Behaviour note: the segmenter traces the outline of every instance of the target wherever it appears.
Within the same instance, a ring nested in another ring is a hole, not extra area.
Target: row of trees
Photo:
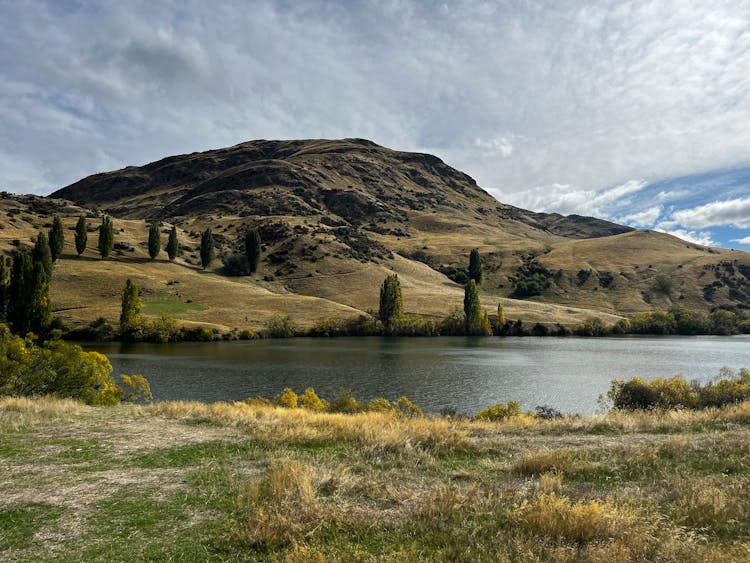
[[[59,216],[54,216],[52,227],[47,237],[48,241],[49,256],[45,255],[38,258],[45,264],[45,270],[51,275],[51,263],[55,262],[62,254],[64,246],[64,234],[63,223]],[[246,231],[244,242],[245,255],[250,273],[256,273],[261,257],[261,240],[257,230]],[[114,249],[114,225],[110,216],[104,216],[98,231],[98,238],[97,247],[101,257],[106,259]],[[212,232],[209,227],[201,235],[200,251],[201,265],[204,269],[208,267],[215,257],[215,244]],[[76,251],[79,256],[87,249],[89,225],[85,215],[80,215],[75,228],[75,243]],[[148,230],[148,250],[151,260],[155,259],[162,250],[162,243],[159,223],[151,223]],[[164,248],[170,261],[174,261],[179,254],[181,250],[176,227],[172,226],[169,234],[167,243]],[[37,236],[46,236],[43,232]]]
[[[380,289],[379,311],[378,317],[382,324],[386,334],[394,334],[399,332],[399,328],[404,319],[403,301],[400,283],[397,274],[391,274],[386,277]],[[465,334],[474,335],[493,335],[493,330],[487,313],[482,311],[476,281],[471,278],[465,286],[463,328]],[[498,319],[505,320],[502,305],[498,305]]]

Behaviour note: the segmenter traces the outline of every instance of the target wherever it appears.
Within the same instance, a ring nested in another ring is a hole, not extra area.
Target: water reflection
[[[596,410],[598,396],[607,391],[611,379],[638,376],[649,378],[684,373],[688,379],[709,380],[724,365],[732,368],[749,367],[748,336],[718,337],[605,338],[599,339],[557,338],[366,338],[302,339],[160,345],[139,343],[111,343],[86,346],[109,355],[116,373],[141,373],[150,380],[156,400],[237,400],[258,395],[272,396],[289,386],[299,392],[312,385],[322,397],[332,399],[341,387],[351,389],[357,397],[367,400],[381,395],[393,401],[404,394],[431,413],[449,407],[470,414],[499,402],[518,400],[526,410],[545,403],[566,412],[590,413]]]

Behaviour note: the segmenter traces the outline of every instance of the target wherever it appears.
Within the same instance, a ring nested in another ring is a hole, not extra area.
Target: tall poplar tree
[[[49,233],[49,243],[52,260],[55,263],[62,254],[64,247],[64,233],[63,224],[59,216],[55,215],[53,219],[53,223]]]
[[[39,261],[34,262],[33,277],[33,287],[30,305],[30,330],[38,335],[44,335],[49,327],[52,319],[52,312],[51,301],[49,295],[49,282],[44,265]]]
[[[98,248],[102,259],[107,258],[114,248],[114,228],[112,220],[109,216],[103,216],[102,223],[99,228]]]
[[[380,289],[379,317],[385,328],[390,333],[393,329],[395,324],[403,315],[403,305],[400,284],[397,274],[393,274],[386,277]]]
[[[464,305],[465,327],[467,334],[477,335],[481,333],[481,307],[479,297],[475,280],[470,279],[465,287]]]
[[[161,249],[161,238],[160,231],[158,223],[152,223],[149,228],[148,244],[149,256],[153,260],[157,257]]]
[[[135,339],[139,335],[141,328],[141,319],[140,315],[141,305],[137,286],[128,278],[125,283],[122,293],[120,324],[121,333],[124,338]]]
[[[208,228],[202,233],[201,238],[200,250],[201,264],[203,269],[207,268],[213,260],[214,254],[214,245],[212,233],[210,228]]]
[[[245,235],[245,252],[248,260],[248,264],[251,275],[257,271],[261,255],[261,241],[260,236],[257,230],[253,229],[254,230],[247,231]]]
[[[504,307],[502,303],[498,303],[497,311],[496,333],[501,334],[504,326],[506,322]]]
[[[52,253],[50,247],[46,234],[42,231],[40,231],[37,236],[33,252],[33,260],[41,263],[48,279],[51,278],[53,263]]]
[[[177,235],[176,226],[172,226],[169,236],[168,241],[166,248],[167,253],[170,261],[174,261],[179,253],[179,243]]]
[[[468,274],[469,279],[471,279],[475,281],[477,285],[480,285],[482,281],[482,276],[483,274],[482,269],[481,258],[478,249],[472,249],[470,253],[469,265]]]
[[[7,322],[7,309],[9,301],[10,277],[10,267],[9,260],[5,255],[0,255],[0,322]]]
[[[75,231],[75,244],[77,253],[79,256],[86,250],[87,244],[88,225],[85,215],[81,215],[78,220]]]

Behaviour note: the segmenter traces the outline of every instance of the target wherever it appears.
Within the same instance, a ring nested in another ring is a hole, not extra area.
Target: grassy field
[[[750,554],[750,403],[719,410],[603,416],[543,421],[521,416],[502,423],[423,418],[409,419],[383,413],[328,414],[243,404],[158,403],[152,406],[87,407],[75,402],[50,399],[1,399],[0,404],[0,560],[119,561],[156,560],[401,561],[747,561]]]

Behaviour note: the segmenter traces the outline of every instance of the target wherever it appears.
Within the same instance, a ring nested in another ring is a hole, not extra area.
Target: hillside
[[[719,306],[746,307],[750,302],[750,256],[746,253],[703,247],[656,232],[637,231],[594,218],[535,213],[500,203],[468,177],[431,155],[393,151],[360,138],[337,141],[253,141],[223,149],[170,157],[151,164],[90,176],[52,194],[50,199],[7,197],[0,201],[0,221],[7,225],[0,235],[7,244],[15,238],[25,241],[56,212],[64,215],[70,227],[83,208],[95,223],[103,212],[115,217],[116,239],[133,247],[101,263],[92,249],[79,261],[66,252],[52,281],[55,305],[70,322],[84,322],[101,315],[116,319],[119,291],[126,276],[133,276],[146,291],[144,299],[175,303],[164,307],[185,320],[231,327],[260,325],[274,313],[291,314],[306,325],[328,316],[347,316],[377,309],[378,285],[389,272],[399,273],[407,312],[441,318],[462,305],[461,269],[466,267],[470,249],[479,248],[484,261],[485,279],[481,288],[483,306],[492,313],[501,301],[508,316],[529,322],[573,324],[595,313],[612,322],[622,315],[680,304],[703,312]],[[257,227],[264,243],[264,256],[257,276],[223,277],[219,258],[207,274],[197,269],[199,233],[210,226],[222,256],[240,252],[243,231]],[[176,224],[185,252],[173,265],[163,256],[151,263],[145,251],[146,223],[161,221],[164,234]],[[544,281],[539,295],[520,293],[517,280],[539,272]]]

